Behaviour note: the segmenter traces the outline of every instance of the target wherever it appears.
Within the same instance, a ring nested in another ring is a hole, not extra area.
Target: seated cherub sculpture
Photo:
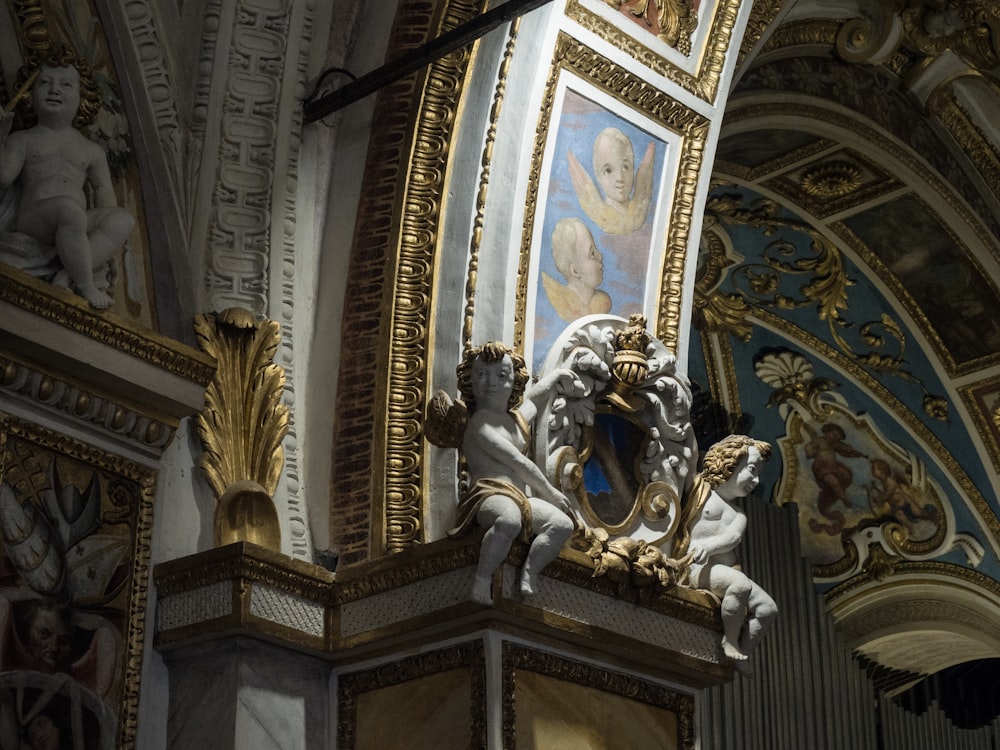
[[[674,557],[689,556],[691,561],[688,579],[691,587],[709,590],[720,598],[724,634],[722,640],[723,653],[741,672],[749,672],[748,660],[753,650],[769,629],[777,614],[777,605],[764,590],[741,571],[736,551],[743,539],[747,524],[746,515],[734,502],[750,494],[759,482],[759,466],[770,457],[771,447],[768,443],[741,435],[731,435],[711,447],[704,455],[702,471],[696,479],[681,518],[681,530],[673,551]]]
[[[515,537],[531,543],[521,574],[519,588],[523,597],[537,593],[540,572],[556,557],[575,529],[576,520],[567,497],[549,481],[542,470],[527,456],[530,426],[541,404],[554,388],[563,393],[577,393],[584,388],[578,376],[568,369],[554,370],[529,388],[529,374],[523,357],[501,343],[493,341],[467,351],[457,371],[462,400],[454,403],[441,391],[433,398],[425,433],[434,444],[460,448],[467,468],[469,485],[459,501],[456,526],[448,533],[455,536],[475,525],[486,527],[472,591],[473,601],[492,605],[492,575],[507,556]]]
[[[11,133],[15,113],[7,110],[0,118],[0,190],[15,190],[4,199],[7,209],[0,214],[0,229],[7,233],[0,244],[0,259],[55,284],[73,289],[97,308],[108,308],[113,301],[107,292],[107,266],[133,229],[134,217],[118,206],[105,151],[78,130],[92,121],[101,107],[100,91],[86,62],[66,46],[53,45],[19,72],[20,89],[17,100],[30,89],[30,107],[23,113],[25,121],[37,120],[32,126]],[[93,198],[88,206],[88,192]]]

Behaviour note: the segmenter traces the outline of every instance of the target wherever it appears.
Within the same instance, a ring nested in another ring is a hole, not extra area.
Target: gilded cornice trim
[[[1000,196],[1000,149],[977,125],[974,118],[959,102],[953,87],[949,86],[938,91],[930,98],[927,105],[928,111],[937,118],[962,149],[969,161],[981,176],[994,196]]]
[[[755,45],[760,41],[768,27],[774,22],[786,0],[753,0],[753,3],[746,30],[742,39],[737,61],[737,70],[746,61]]]
[[[727,0],[715,4],[710,31],[698,65],[692,74],[674,64],[642,43],[634,36],[621,30],[582,5],[578,0],[569,0],[565,12],[568,17],[613,46],[623,51],[640,63],[677,85],[709,103],[714,102],[719,89],[723,69],[742,0]]]
[[[799,327],[765,309],[754,307],[750,317],[781,333],[800,347],[818,354],[861,384],[875,397],[902,420],[913,434],[925,444],[966,495],[996,542],[1000,542],[1000,520],[975,484],[952,454],[909,408],[866,370],[853,360],[845,356],[838,350]]]
[[[332,490],[331,523],[342,566],[411,547],[421,537],[421,455],[420,446],[433,261],[450,143],[470,55],[466,49],[439,60],[421,73],[392,84],[381,91],[372,120],[379,123],[370,143],[348,279],[351,294],[344,308],[343,339],[350,344],[351,356],[342,359],[338,386]],[[414,45],[437,29],[452,28],[480,13],[480,3],[452,0],[438,12],[427,3],[410,0],[398,9],[388,57]]]
[[[809,19],[781,24],[771,35],[763,47],[760,54],[771,53],[788,48],[805,46],[820,47],[829,47],[832,51],[836,43],[838,33],[843,25],[842,21],[830,19]]]
[[[304,599],[324,604],[332,603],[331,590],[334,575],[325,569],[248,542],[236,542],[225,546],[159,564],[154,569],[154,579],[159,598],[164,598],[209,585],[232,580],[259,583]]]
[[[987,592],[995,598],[1000,599],[1000,582],[974,569],[937,561],[903,561],[893,566],[893,575],[884,579],[876,579],[867,570],[831,588],[824,596],[827,606],[835,614],[845,603],[859,595],[876,596],[889,592],[894,588],[908,584],[904,578],[930,583],[933,578],[938,585],[947,586],[949,579],[959,582],[965,587]],[[892,607],[897,607],[899,603],[894,603]]]
[[[133,443],[134,447],[146,452],[160,453],[172,439],[178,424],[177,418],[152,413],[149,409],[142,410],[114,399],[89,385],[66,377],[64,373],[56,373],[31,363],[25,362],[7,353],[0,353],[0,390],[30,399],[46,408],[61,412],[75,421],[87,423]]]
[[[0,273],[0,299],[13,305],[166,371],[204,387],[211,381],[215,371],[214,360],[192,348],[149,329],[138,327],[109,311],[98,312],[91,309],[86,301],[77,296],[30,277],[14,269],[4,267]]]
[[[994,469],[1000,473],[1000,441],[998,437],[1000,433],[1000,375],[958,388],[961,396],[982,439],[985,447],[993,463]],[[976,391],[992,388],[996,389],[992,393],[994,400],[993,405],[985,405],[988,409],[992,408],[992,414],[985,413],[976,396]]]
[[[545,141],[549,136],[556,87],[561,70],[574,73],[625,104],[638,110],[683,138],[675,186],[663,272],[659,281],[659,306],[656,335],[668,348],[676,349],[680,334],[679,330],[683,284],[683,272],[699,173],[710,123],[706,118],[565,33],[560,33],[556,43],[539,119],[527,188],[524,230],[519,260],[514,339],[514,348],[523,352],[525,334],[528,287],[528,270]]]

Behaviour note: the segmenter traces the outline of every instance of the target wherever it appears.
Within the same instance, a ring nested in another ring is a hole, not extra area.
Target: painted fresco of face
[[[61,743],[60,731],[56,724],[45,714],[40,714],[31,721],[28,727],[28,737],[32,750],[59,750]]]
[[[602,283],[604,274],[603,257],[599,251],[590,233],[583,224],[577,224],[576,229],[576,238],[574,266],[582,282],[588,286],[595,289]]]
[[[634,183],[634,154],[630,141],[624,136],[619,137],[604,130],[595,140],[593,158],[596,178],[607,200],[617,203],[627,203],[630,198]]]
[[[55,669],[66,663],[71,651],[71,632],[70,625],[61,619],[55,611],[48,609],[39,609],[36,614],[28,629],[28,649],[32,656],[51,669]]]

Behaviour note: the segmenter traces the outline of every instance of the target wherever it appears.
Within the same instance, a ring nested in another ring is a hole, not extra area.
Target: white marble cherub
[[[629,234],[640,229],[646,222],[653,191],[654,143],[649,144],[637,171],[633,146],[630,139],[619,129],[609,126],[598,134],[593,147],[593,167],[597,185],[572,152],[568,151],[568,170],[580,205],[589,217],[605,232],[616,235]]]
[[[740,671],[749,672],[748,660],[753,650],[772,625],[777,614],[777,607],[771,596],[741,571],[736,551],[743,539],[747,524],[746,515],[734,502],[750,494],[759,482],[759,466],[770,457],[771,445],[743,435],[731,435],[709,448],[704,457],[704,468],[696,480],[681,519],[681,532],[674,550],[674,556],[690,555],[689,583],[692,587],[709,590],[720,598],[724,634],[722,640],[723,653]]]
[[[542,271],[542,281],[547,297],[560,317],[569,323],[588,314],[609,312],[612,305],[611,297],[598,287],[603,281],[604,270],[603,258],[589,230],[581,220],[576,218],[564,218],[557,223],[553,231],[551,242],[553,259],[557,269],[567,281],[564,285]]]
[[[530,426],[543,400],[555,389],[562,393],[582,394],[584,386],[578,376],[568,369],[552,371],[529,388],[529,375],[524,359],[502,343],[493,341],[467,351],[456,371],[462,400],[454,403],[441,391],[433,399],[425,432],[430,441],[448,447],[460,447],[465,460],[470,481],[458,504],[456,525],[448,534],[455,536],[475,525],[486,527],[472,591],[473,601],[492,605],[492,575],[506,557],[516,537],[530,542],[527,557],[521,572],[519,587],[522,596],[531,596],[537,592],[540,572],[556,557],[575,529],[575,518],[567,497],[549,481],[542,470],[527,456]]]
[[[105,151],[77,129],[92,121],[101,105],[100,93],[87,64],[68,47],[53,44],[41,57],[32,61],[20,74],[22,89],[30,88],[31,107],[27,114],[37,119],[37,124],[11,133],[14,112],[5,112],[0,119],[0,189],[17,189],[16,218],[9,228],[35,242],[7,242],[0,259],[26,269],[41,268],[51,261],[59,268],[51,278],[52,283],[72,288],[96,308],[107,308],[113,302],[99,276],[132,231],[134,217],[118,206]],[[92,196],[92,205],[88,206],[87,192]]]

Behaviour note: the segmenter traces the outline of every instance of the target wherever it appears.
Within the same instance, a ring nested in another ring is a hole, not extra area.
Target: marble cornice
[[[0,269],[0,395],[20,403],[24,411],[50,415],[63,422],[67,420],[98,441],[112,441],[157,458],[172,438],[180,420],[203,408],[205,389],[217,367],[214,359],[194,348],[123,319],[112,312],[94,310],[82,298],[5,266]]]
[[[500,573],[494,607],[479,606],[468,597],[475,570],[481,531],[459,540],[444,539],[334,572],[243,541],[160,564],[153,570],[158,601],[155,647],[165,651],[217,638],[239,635],[255,637],[337,662],[402,641],[420,644],[444,632],[468,631],[495,626],[533,632],[551,640],[591,646],[640,663],[654,662],[673,666],[678,673],[705,684],[727,678],[730,670],[717,652],[721,625],[716,601],[706,593],[685,588],[650,591],[593,577],[590,559],[569,549],[545,571],[542,591],[529,601],[520,600],[512,584],[526,546],[517,543]]]

